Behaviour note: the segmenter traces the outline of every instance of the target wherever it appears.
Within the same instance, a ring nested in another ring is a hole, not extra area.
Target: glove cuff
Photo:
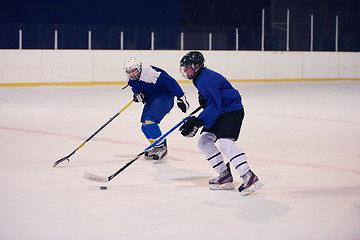
[[[195,126],[199,128],[203,126],[203,120],[196,118],[195,125]]]

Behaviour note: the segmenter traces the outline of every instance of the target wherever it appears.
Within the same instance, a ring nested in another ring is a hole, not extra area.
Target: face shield
[[[180,72],[184,78],[189,79],[193,79],[195,75],[195,72],[193,68],[189,65],[185,66],[186,65],[180,65]]]
[[[133,80],[137,80],[141,77],[140,76],[142,69],[142,63],[138,60],[132,57],[125,62],[124,66],[124,70],[129,79]]]

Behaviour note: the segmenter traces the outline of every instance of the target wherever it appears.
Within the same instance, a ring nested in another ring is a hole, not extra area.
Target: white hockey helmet
[[[125,61],[124,65],[124,69],[127,76],[132,80],[136,80],[140,78],[140,76],[142,69],[142,65],[141,61],[140,61],[134,57],[132,57]],[[137,70],[137,74],[135,75],[133,74],[134,70]]]

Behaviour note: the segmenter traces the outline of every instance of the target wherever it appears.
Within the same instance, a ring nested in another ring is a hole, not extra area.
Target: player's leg
[[[151,101],[149,101],[144,105],[142,113],[141,120],[142,126],[141,124],[141,129],[146,138],[149,142],[151,145],[154,141],[152,137],[153,134],[150,134],[147,124],[149,124],[149,122],[147,122],[147,114],[151,105]],[[146,159],[149,155],[149,152],[153,151],[154,148],[150,148],[152,149],[147,150],[144,155]],[[160,134],[161,136],[161,133]]]
[[[256,175],[251,171],[247,161],[246,155],[241,148],[237,147],[235,142],[239,136],[243,118],[244,117],[244,113],[243,109],[224,114],[219,118],[218,130],[217,135],[219,138],[219,143],[221,152],[229,159],[231,163],[239,173],[243,180],[243,182],[238,189],[242,195],[247,195],[257,190],[262,187],[262,183],[261,183]]]
[[[162,133],[159,124],[165,116],[172,108],[174,104],[174,100],[172,96],[161,96],[151,101],[151,104],[148,104],[146,115],[144,118],[144,131],[147,132],[149,137],[151,137],[147,139],[152,143],[156,141],[161,137]],[[154,148],[147,152],[145,156],[155,160],[159,160],[165,157],[167,153],[167,146],[166,139],[161,140]]]
[[[142,128],[144,133],[145,131],[148,135],[148,142],[153,143],[159,139],[162,135],[162,133],[160,129],[158,124],[152,119],[148,117],[147,117],[144,124]],[[161,141],[152,148],[145,153],[145,158],[157,160],[162,158],[165,156],[167,152],[166,139],[164,139]]]
[[[223,190],[234,189],[233,180],[230,170],[229,165],[225,165],[222,155],[218,148],[215,145],[216,138],[215,134],[209,132],[203,131],[198,141],[198,146],[210,164],[220,175],[216,178],[209,180],[210,189],[217,190]]]
[[[149,103],[144,105],[142,113],[141,120],[142,126],[141,124],[141,129],[146,138],[149,142],[149,143],[153,143],[153,141],[149,132],[148,131],[146,126],[145,125],[145,121],[150,104]],[[150,150],[145,151],[145,157],[147,157],[149,152],[152,149],[148,149]]]

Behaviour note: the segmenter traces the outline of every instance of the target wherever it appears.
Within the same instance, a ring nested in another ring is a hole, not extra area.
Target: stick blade
[[[85,171],[84,176],[85,179],[97,182],[109,182],[109,178],[108,177],[104,177],[100,176],[87,172],[86,173]]]
[[[62,162],[66,160],[70,161],[69,160],[68,157],[63,157],[65,158],[62,158],[56,161],[53,165],[53,167],[55,167]]]

